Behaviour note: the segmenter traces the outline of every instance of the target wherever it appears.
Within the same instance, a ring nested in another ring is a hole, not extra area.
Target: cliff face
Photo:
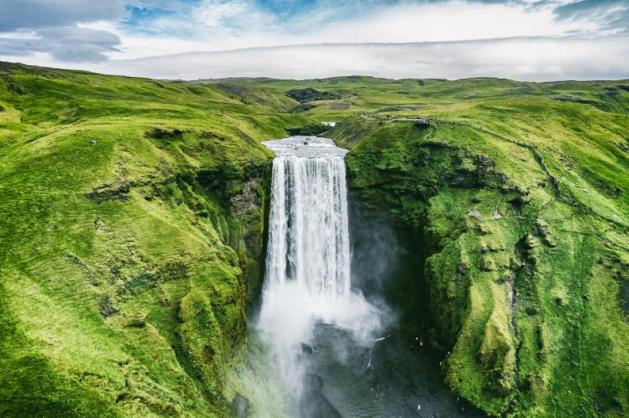
[[[420,254],[427,251],[423,273],[416,277],[427,291],[422,301],[428,305],[428,318],[423,319],[433,343],[449,353],[443,367],[449,387],[492,415],[510,414],[532,416],[583,414],[588,415],[622,416],[629,409],[627,356],[623,349],[629,330],[621,307],[620,292],[628,262],[626,200],[621,191],[626,189],[626,178],[615,176],[627,167],[622,132],[629,118],[578,107],[558,109],[547,103],[542,117],[521,104],[510,104],[508,120],[470,112],[459,114],[457,120],[437,119],[426,123],[408,122],[405,118],[376,121],[361,116],[338,125],[331,135],[352,147],[347,159],[351,185],[373,206],[390,209],[401,224],[412,230],[425,248],[409,249]],[[346,132],[362,132],[361,137],[347,136]]]
[[[176,86],[158,87],[154,82],[60,72],[39,74],[12,67],[0,83],[0,95],[4,110],[0,115],[2,139],[0,197],[2,256],[0,286],[0,416],[230,416],[231,400],[223,397],[225,370],[241,356],[246,337],[245,306],[260,287],[264,224],[268,199],[271,156],[254,138],[277,133],[251,126],[248,120],[234,112],[228,125],[211,109],[231,103],[210,88],[195,95]],[[153,93],[150,103],[141,96]]]

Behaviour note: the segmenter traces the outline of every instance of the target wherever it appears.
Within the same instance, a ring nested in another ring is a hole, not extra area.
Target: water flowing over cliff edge
[[[452,399],[436,390],[429,396],[417,387],[437,379],[428,378],[429,361],[435,371],[439,360],[434,357],[418,361],[417,354],[396,332],[397,316],[377,292],[367,299],[357,283],[351,284],[350,228],[344,157],[347,152],[326,138],[298,136],[264,143],[277,154],[273,164],[272,190],[266,262],[266,275],[257,327],[268,340],[272,348],[272,366],[279,374],[286,404],[286,413],[293,417],[399,415],[417,414],[424,403],[424,411],[445,411],[457,415],[461,410]],[[424,363],[425,371],[403,365]],[[372,255],[371,259],[386,258],[392,254]]]

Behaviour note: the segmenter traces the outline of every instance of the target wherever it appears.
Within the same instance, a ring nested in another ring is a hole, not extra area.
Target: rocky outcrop
[[[302,89],[292,89],[286,92],[287,96],[301,103],[322,100],[332,100],[339,99],[340,95],[332,92],[326,91],[320,91],[315,89],[311,87],[307,87]]]

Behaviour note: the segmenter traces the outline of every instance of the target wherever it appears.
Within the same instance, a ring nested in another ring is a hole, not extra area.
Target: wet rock
[[[415,125],[421,128],[423,128],[431,126],[432,124],[431,120],[427,118],[419,118],[414,121]]]
[[[247,418],[249,415],[250,404],[248,400],[244,397],[238,393],[237,393],[232,401],[232,408],[235,415],[239,418]]]
[[[323,387],[323,380],[321,376],[310,373],[305,376],[304,381],[304,386],[307,391],[317,391],[322,389]]]
[[[312,354],[317,351],[316,350],[313,346],[310,345],[305,343],[301,343],[301,348],[303,353],[308,354]]]
[[[261,200],[257,190],[259,183],[257,180],[250,180],[245,183],[241,192],[233,196],[230,200],[232,212],[235,216],[241,216],[256,210],[260,208],[261,204]]]
[[[459,167],[456,174],[452,177],[452,183],[458,187],[469,188],[477,187],[479,184],[479,177],[477,173],[473,171],[466,167]]]
[[[475,162],[476,164],[476,175],[480,178],[486,175],[492,171],[495,164],[493,160],[484,156],[478,156]]]
[[[323,394],[322,389],[324,384],[323,380],[320,376],[312,374],[307,374],[304,380],[304,395],[301,400],[299,405],[301,415],[305,418],[341,418],[342,416]]]

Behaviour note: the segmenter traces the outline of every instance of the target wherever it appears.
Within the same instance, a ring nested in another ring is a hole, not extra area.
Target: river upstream
[[[380,294],[390,276],[394,276],[395,245],[385,224],[362,215],[358,227],[350,228],[350,218],[355,212],[348,205],[344,156],[347,151],[334,145],[331,140],[317,137],[292,137],[264,143],[277,154],[273,166],[272,189],[265,279],[260,310],[255,322],[256,331],[270,345],[270,367],[278,378],[283,412],[288,416],[301,418],[328,417],[441,417],[482,416],[463,403],[443,385],[439,365],[444,357],[402,328],[399,311]],[[254,401],[248,414],[263,417],[277,415]],[[351,225],[358,223],[358,213]]]

